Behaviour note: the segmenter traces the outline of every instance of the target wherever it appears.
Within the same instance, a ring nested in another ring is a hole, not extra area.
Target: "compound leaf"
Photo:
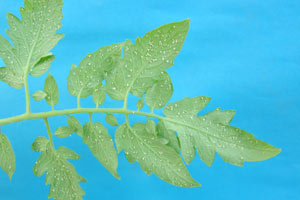
[[[124,100],[130,92],[135,96],[141,97],[153,84],[159,77],[162,72],[173,65],[173,61],[179,52],[182,46],[188,31],[190,21],[188,19],[183,21],[167,24],[147,33],[142,39],[138,37],[135,44],[128,40],[125,42],[123,52],[123,58],[119,59],[116,67],[111,74],[109,74],[106,80],[106,93],[112,98],[118,100]]]
[[[4,75],[0,75],[1,80],[18,89],[22,88],[24,81],[24,77],[26,77],[28,73],[32,73],[33,76],[40,76],[41,74],[46,72],[49,66],[39,66],[45,57],[49,56],[49,51],[56,45],[59,40],[63,38],[63,34],[57,34],[56,32],[61,26],[60,22],[62,18],[62,12],[63,0],[25,0],[25,8],[21,7],[20,9],[22,20],[19,19],[11,13],[7,13],[7,20],[10,28],[6,32],[13,44],[13,47],[4,37],[0,36],[0,56],[3,60],[6,66],[5,70],[1,70],[1,72],[5,71]]]
[[[255,138],[252,134],[238,128],[229,125],[229,123],[232,119],[235,112],[233,111],[222,111],[218,109],[201,117],[196,115],[206,106],[210,99],[207,97],[196,97],[194,98],[186,98],[177,102],[169,104],[163,111],[166,117],[163,121],[167,129],[173,130],[177,131],[180,140],[182,155],[185,161],[189,163],[193,160],[195,153],[194,148],[196,148],[201,159],[208,165],[212,165],[216,152],[222,157],[224,161],[239,166],[243,166],[244,161],[260,161],[268,159],[278,154],[281,150]]]
[[[112,175],[118,179],[120,179],[120,177],[118,173],[117,172],[118,162],[117,153],[114,147],[113,142],[111,137],[108,133],[107,130],[101,123],[97,122],[93,124],[89,121],[84,127],[83,142],[88,145],[89,148],[93,154],[98,160]]]
[[[0,167],[8,174],[10,181],[13,175],[15,171],[15,156],[11,145],[6,135],[2,134],[0,130]]]
[[[146,104],[150,107],[151,110],[155,109],[159,109],[163,107],[170,99],[173,93],[173,88],[172,83],[170,77],[167,72],[164,72],[160,75],[161,79],[156,82],[151,88],[147,90],[146,94],[145,99]]]
[[[60,199],[69,200],[83,200],[82,196],[86,194],[85,193],[80,186],[78,182],[88,182],[84,178],[79,175],[78,174],[72,164],[65,160],[65,157],[71,158],[73,155],[68,154],[72,151],[64,147],[60,147],[57,151],[52,147],[50,141],[46,148],[42,153],[40,157],[35,164],[33,168],[33,171],[36,176],[41,177],[46,171],[46,185],[50,184],[49,197],[55,200],[62,200]]]
[[[53,76],[49,73],[45,81],[44,90],[44,91],[46,94],[46,101],[49,105],[53,106],[57,104],[59,100],[59,93],[57,84]]]
[[[32,97],[33,97],[35,101],[40,101],[44,99],[46,99],[44,98],[48,95],[43,91],[40,90],[36,91],[33,95],[32,93]]]
[[[121,125],[116,131],[115,135],[115,139],[118,151],[120,153],[123,149],[127,158],[131,163],[137,161],[143,170],[149,175],[153,173],[163,180],[171,184],[182,187],[194,187],[201,186],[191,176],[185,166],[180,156],[171,148],[163,144],[157,140],[154,136],[147,133],[145,129],[145,124],[139,123],[135,123],[132,128],[125,124]]]
[[[114,45],[105,46],[99,49],[95,52],[86,56],[80,63],[78,67],[75,65],[72,66],[70,73],[67,79],[67,85],[69,93],[74,96],[78,97],[85,98],[91,95],[94,91],[94,90],[104,79],[105,72],[108,72],[112,70],[115,62],[115,57],[119,57],[121,54],[121,50],[124,43],[112,44]]]

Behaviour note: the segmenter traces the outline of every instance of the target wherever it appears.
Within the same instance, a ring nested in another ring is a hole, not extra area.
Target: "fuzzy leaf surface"
[[[117,172],[118,162],[117,153],[114,147],[114,145],[111,137],[108,133],[107,130],[101,123],[97,122],[93,124],[89,121],[84,127],[83,142],[88,145],[89,148],[93,154],[98,160],[112,175],[118,179],[120,179],[120,177],[118,173]]]
[[[138,37],[135,44],[128,40],[125,42],[123,50],[123,58],[119,59],[116,67],[110,75],[108,75],[106,82],[106,93],[112,98],[116,100],[124,100],[128,95],[130,93],[135,96],[142,97],[149,88],[151,88],[154,83],[162,72],[173,65],[173,61],[179,52],[182,46],[189,28],[190,20],[184,20],[184,21],[167,24],[147,33],[143,38]]]
[[[208,165],[212,165],[216,152],[222,157],[224,161],[235,165],[242,166],[245,161],[260,161],[268,159],[278,154],[281,150],[255,138],[252,134],[238,128],[228,125],[234,115],[235,111],[222,111],[218,109],[200,117],[196,115],[206,106],[210,99],[207,97],[195,97],[193,98],[186,98],[177,102],[172,103],[165,107],[163,111],[166,117],[163,121],[167,129],[173,130],[177,131],[180,140],[182,155],[185,161],[189,164],[194,158],[196,148],[201,159]]]
[[[186,188],[201,186],[191,176],[185,166],[180,156],[171,148],[165,145],[160,142],[152,135],[146,132],[145,128],[145,124],[139,123],[135,123],[131,129],[127,124],[119,126],[115,134],[115,139],[118,151],[119,152],[124,151],[127,158],[130,163],[137,161],[143,170],[149,175],[153,173],[163,180],[171,184],[182,187],[188,187]]]
[[[49,56],[49,51],[56,45],[59,40],[63,38],[63,34],[55,33],[61,26],[60,22],[62,18],[62,12],[63,0],[25,0],[25,6],[20,8],[22,20],[19,19],[11,13],[7,13],[7,21],[9,25],[9,29],[6,31],[13,45],[6,39],[0,35],[0,56],[3,60],[6,66],[5,68],[0,70],[0,79],[13,87],[18,89],[22,88],[24,81],[24,77],[32,73],[33,76],[40,76],[41,74],[46,72],[49,67],[37,67],[40,69],[34,69],[34,66],[45,58]],[[4,71],[6,75],[2,75]]]
[[[15,157],[14,152],[10,143],[6,135],[5,135],[0,132],[0,168],[1,168],[8,174],[10,181],[13,175],[15,171]]]

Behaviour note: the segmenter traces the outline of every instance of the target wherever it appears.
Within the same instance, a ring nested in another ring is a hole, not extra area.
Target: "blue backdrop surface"
[[[231,124],[253,133],[256,137],[283,149],[280,155],[267,161],[255,163],[247,163],[242,168],[225,163],[218,155],[212,167],[208,167],[197,157],[188,167],[193,177],[203,185],[201,188],[183,189],[167,184],[153,175],[149,177],[141,170],[138,164],[129,164],[122,153],[119,156],[119,170],[121,181],[114,179],[94,158],[78,136],[73,136],[66,139],[55,139],[55,146],[66,145],[82,155],[81,159],[73,162],[80,175],[88,179],[89,183],[81,184],[86,192],[85,200],[104,199],[158,200],[167,199],[254,200],[286,200],[300,199],[300,115],[300,91],[300,0],[294,0],[243,0],[219,0],[215,1],[193,0],[178,1],[170,0],[139,0],[65,0],[63,26],[59,32],[65,33],[65,38],[51,51],[57,56],[51,67],[50,72],[57,80],[60,92],[60,101],[56,109],[72,108],[76,106],[76,99],[67,92],[66,79],[72,64],[78,64],[83,57],[102,46],[123,41],[128,38],[132,40],[161,25],[190,18],[191,26],[185,43],[172,68],[168,69],[174,85],[174,94],[171,101],[176,101],[188,96],[211,96],[212,100],[203,113],[219,107],[223,109],[233,109],[238,111]],[[11,183],[4,172],[0,169],[0,200],[36,200],[47,199],[48,189],[44,184],[44,177],[38,178],[32,174],[32,168],[39,155],[29,149],[36,136],[46,136],[45,126],[40,119],[2,126],[2,130],[10,139],[16,154],[17,168]],[[24,91],[12,89],[0,81],[0,118],[16,115],[24,112]],[[0,0],[0,34],[7,36],[4,30],[8,28],[5,12],[10,12],[19,16],[19,7],[24,5],[22,0]],[[30,93],[43,88],[46,75],[39,78],[29,78]],[[50,118],[52,131],[65,123],[65,117]],[[45,102],[31,103],[34,112],[50,110]],[[91,98],[82,101],[83,107],[94,107]],[[106,107],[118,107],[122,102],[108,101]],[[82,122],[87,121],[88,116],[83,114],[78,116]],[[131,97],[129,107],[135,108],[135,98]],[[103,120],[103,115],[97,115],[95,119],[99,120],[108,126]],[[109,132],[113,135],[115,128],[109,127]],[[118,116],[119,121],[123,120],[123,116]]]

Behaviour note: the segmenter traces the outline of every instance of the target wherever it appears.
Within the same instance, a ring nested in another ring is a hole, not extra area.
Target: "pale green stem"
[[[31,112],[30,105],[30,96],[29,89],[28,85],[27,76],[25,76],[24,81],[25,96],[26,100],[26,113],[30,113]]]
[[[0,125],[3,125],[21,121],[36,119],[47,118],[55,116],[64,115],[76,114],[81,113],[118,113],[128,115],[132,114],[146,116],[156,118],[161,120],[166,118],[161,116],[151,113],[140,112],[121,108],[122,109],[110,108],[75,108],[77,109],[57,110],[47,112],[33,113],[27,113],[12,117],[0,120]]]
[[[80,108],[81,107],[80,102],[80,96],[78,96],[77,99],[77,108]]]
[[[92,121],[92,114],[94,113],[89,113],[89,119],[91,123]]]
[[[43,119],[45,123],[48,135],[50,143],[51,143],[52,147],[54,147],[52,138],[52,134],[50,128],[49,123],[47,118],[43,118]]]

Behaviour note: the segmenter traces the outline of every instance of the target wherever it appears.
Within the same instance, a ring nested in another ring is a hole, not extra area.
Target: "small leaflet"
[[[40,101],[44,99],[46,99],[44,98],[48,95],[43,91],[40,90],[36,91],[33,95],[32,93],[32,97],[33,97],[35,101]]]
[[[39,136],[40,137],[37,137],[33,143],[32,142],[31,149],[36,152],[41,152],[45,151],[49,141],[47,138]]]
[[[179,140],[176,134],[175,135],[175,131],[169,130],[167,129],[162,121],[159,121],[156,126],[156,129],[158,137],[163,143],[163,141],[165,142],[167,146],[169,146],[175,150],[178,154],[180,151],[180,147]]]
[[[0,167],[8,174],[10,181],[13,175],[15,171],[15,157],[14,152],[10,143],[6,135],[2,134],[0,129]]]
[[[55,132],[55,134],[57,137],[64,138],[69,136],[76,131],[74,130],[76,129],[66,126],[61,126],[63,127],[59,127]]]
[[[146,94],[145,99],[146,104],[150,107],[151,110],[155,109],[159,109],[163,107],[170,99],[173,93],[173,88],[171,80],[167,72],[163,72],[161,75],[161,79],[156,82],[151,88],[147,90]]]
[[[112,126],[118,126],[118,124],[117,120],[113,114],[107,114],[105,118],[106,122]]]
[[[78,160],[80,157],[79,155],[72,150],[66,147],[62,146],[61,146],[57,149],[57,153],[64,159]]]
[[[105,102],[105,91],[104,87],[100,84],[94,89],[93,96],[93,100],[96,105],[96,107],[100,106],[101,105]]]
[[[142,98],[138,100],[136,104],[137,109],[138,111],[144,107],[144,99]]]
[[[83,128],[82,126],[76,117],[72,116],[70,116],[67,118],[67,122],[70,127],[71,128],[75,131],[74,132],[78,133],[76,134],[79,135],[81,138],[83,135]]]
[[[59,93],[57,84],[53,76],[49,73],[45,81],[44,90],[44,91],[46,94],[46,102],[51,106],[53,106],[57,104],[59,100]]]
[[[148,118],[145,128],[145,130],[149,133],[155,136],[157,136],[156,127],[156,125],[154,121],[153,120],[149,120]]]
[[[47,72],[50,67],[51,64],[55,58],[55,56],[54,55],[51,55],[43,57],[34,65],[35,66],[31,69],[30,74],[31,76],[38,77],[42,75]]]

